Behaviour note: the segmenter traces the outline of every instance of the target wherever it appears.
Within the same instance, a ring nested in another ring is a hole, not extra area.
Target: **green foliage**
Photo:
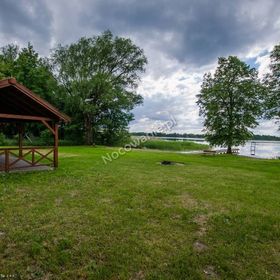
[[[129,133],[126,128],[120,127],[122,128],[116,128],[112,131],[113,130],[106,130],[102,131],[99,135],[98,144],[102,144],[110,146],[123,146],[131,142],[131,137]]]
[[[230,56],[227,58],[219,58],[218,66],[213,76],[209,73],[205,74],[203,82],[197,103],[200,108],[200,115],[204,117],[204,124],[206,132],[206,139],[213,145],[228,146],[228,153],[231,153],[231,147],[244,144],[246,140],[250,139],[253,135],[250,129],[255,128],[258,124],[257,118],[262,115],[263,109],[262,98],[265,91],[258,79],[257,72],[254,68],[251,68],[235,56]]]
[[[139,146],[140,148],[155,149],[161,150],[178,151],[179,151],[202,150],[208,148],[208,145],[196,143],[188,141],[177,141],[151,140],[147,140],[149,141],[141,142]]]
[[[7,45],[6,47],[2,47],[0,53],[0,72],[3,77],[15,77],[17,81],[21,83],[42,97],[47,99],[49,102],[56,103],[56,97],[54,93],[57,85],[56,81],[53,76],[49,65],[46,59],[40,57],[38,53],[34,50],[33,46],[29,43],[27,47],[21,49],[17,46],[13,45]]]
[[[16,65],[16,61],[18,57],[19,51],[19,47],[15,45],[11,44],[1,48],[0,53],[0,79],[14,76],[15,72]]]
[[[273,118],[280,119],[280,44],[279,44],[274,47],[274,48],[270,55],[270,60],[271,60],[269,68],[270,68],[270,73],[266,75],[264,82],[268,89],[266,101],[266,109],[267,107],[266,117],[270,119]]]
[[[147,61],[142,49],[134,45],[131,40],[119,37],[114,37],[110,31],[106,31],[102,35],[89,38],[82,38],[76,43],[66,46],[59,45],[52,53],[52,61],[54,72],[63,89],[65,108],[70,115],[73,116],[73,122],[83,128],[83,132],[86,144],[91,144],[99,139],[103,137],[107,144],[115,143],[122,131],[126,129],[129,122],[134,118],[130,112],[134,107],[142,102],[142,97],[135,92],[141,74]]]
[[[6,145],[6,141],[7,143],[5,135],[2,133],[0,133],[0,146],[2,146]]]
[[[53,145],[53,141],[54,142],[52,133],[47,129],[43,131],[42,131],[40,135],[40,140],[41,140],[43,145],[47,145],[48,146]]]

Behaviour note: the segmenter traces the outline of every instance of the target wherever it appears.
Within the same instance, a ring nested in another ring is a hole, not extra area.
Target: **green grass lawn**
[[[161,150],[178,151],[189,151],[202,150],[208,148],[208,145],[193,142],[189,141],[185,141],[157,140],[152,139],[145,142],[141,142],[139,146],[140,148],[155,149]]]
[[[60,167],[56,171],[18,174],[0,175],[0,275],[11,275],[15,279],[181,279],[280,279],[280,160],[260,160],[226,155],[216,156],[188,155],[147,151],[133,151],[105,165],[101,156],[116,150],[111,148],[73,147],[61,147],[60,152]],[[163,166],[158,163],[163,160],[169,160],[184,163],[184,165]]]

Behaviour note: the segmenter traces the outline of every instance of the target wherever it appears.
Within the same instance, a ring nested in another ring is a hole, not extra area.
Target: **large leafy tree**
[[[272,118],[280,119],[280,44],[279,44],[274,47],[274,48],[270,55],[270,63],[269,67],[271,72],[267,74],[265,78],[265,85],[266,85],[268,89],[266,101],[266,116],[271,119]]]
[[[118,37],[114,37],[109,30],[99,36],[95,36],[90,38],[82,38],[76,43],[66,46],[59,45],[52,53],[52,63],[59,82],[64,89],[65,95],[66,108],[73,119],[73,124],[77,127],[82,126],[84,132],[86,144],[91,144],[95,141],[97,137],[103,137],[104,144],[112,144],[117,135],[120,135],[126,128],[128,124],[133,118],[131,111],[134,107],[142,102],[142,97],[136,93],[136,88],[147,61],[142,49],[138,47],[129,39]]]
[[[258,124],[258,118],[262,113],[262,103],[261,99],[264,89],[258,79],[258,72],[234,56],[230,56],[227,58],[219,58],[218,62],[218,66],[214,74],[207,73],[204,77],[197,103],[200,109],[200,113],[204,118],[204,124],[206,132],[206,139],[213,145],[217,145],[227,147],[227,153],[232,153],[232,147],[237,145],[244,144],[246,140],[250,139],[252,135],[250,129],[255,128]]]

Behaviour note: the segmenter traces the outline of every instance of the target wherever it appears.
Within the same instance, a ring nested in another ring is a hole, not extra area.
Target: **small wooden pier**
[[[206,149],[208,150],[203,150],[203,154],[208,155],[212,155],[225,154],[227,153],[227,149],[214,149],[216,150],[210,149]],[[233,148],[232,150],[232,154],[239,154],[239,149],[237,148]]]

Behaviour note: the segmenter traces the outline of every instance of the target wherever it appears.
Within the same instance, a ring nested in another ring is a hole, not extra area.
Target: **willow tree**
[[[258,78],[258,74],[256,70],[234,56],[230,56],[227,58],[222,57],[218,59],[218,66],[214,74],[208,73],[204,75],[204,77],[197,103],[200,109],[200,115],[204,117],[204,123],[206,134],[206,138],[211,145],[227,147],[227,153],[232,154],[232,147],[243,144],[252,137],[252,133],[251,129],[255,128],[258,124],[258,117],[261,116],[263,106],[262,97],[264,89]]]
[[[77,42],[70,45],[64,46],[59,45],[52,53],[52,63],[54,68],[54,72],[65,93],[65,99],[66,109],[72,118],[73,123],[77,127],[82,126],[84,130],[85,140],[85,144],[92,144],[94,139],[98,133],[104,135],[106,144],[110,144],[116,136],[124,130],[133,117],[131,111],[134,107],[142,102],[142,97],[136,93],[137,85],[140,79],[140,74],[144,71],[147,60],[142,50],[129,39],[120,37],[114,37],[109,30],[99,36],[95,36],[90,38],[82,38]]]

